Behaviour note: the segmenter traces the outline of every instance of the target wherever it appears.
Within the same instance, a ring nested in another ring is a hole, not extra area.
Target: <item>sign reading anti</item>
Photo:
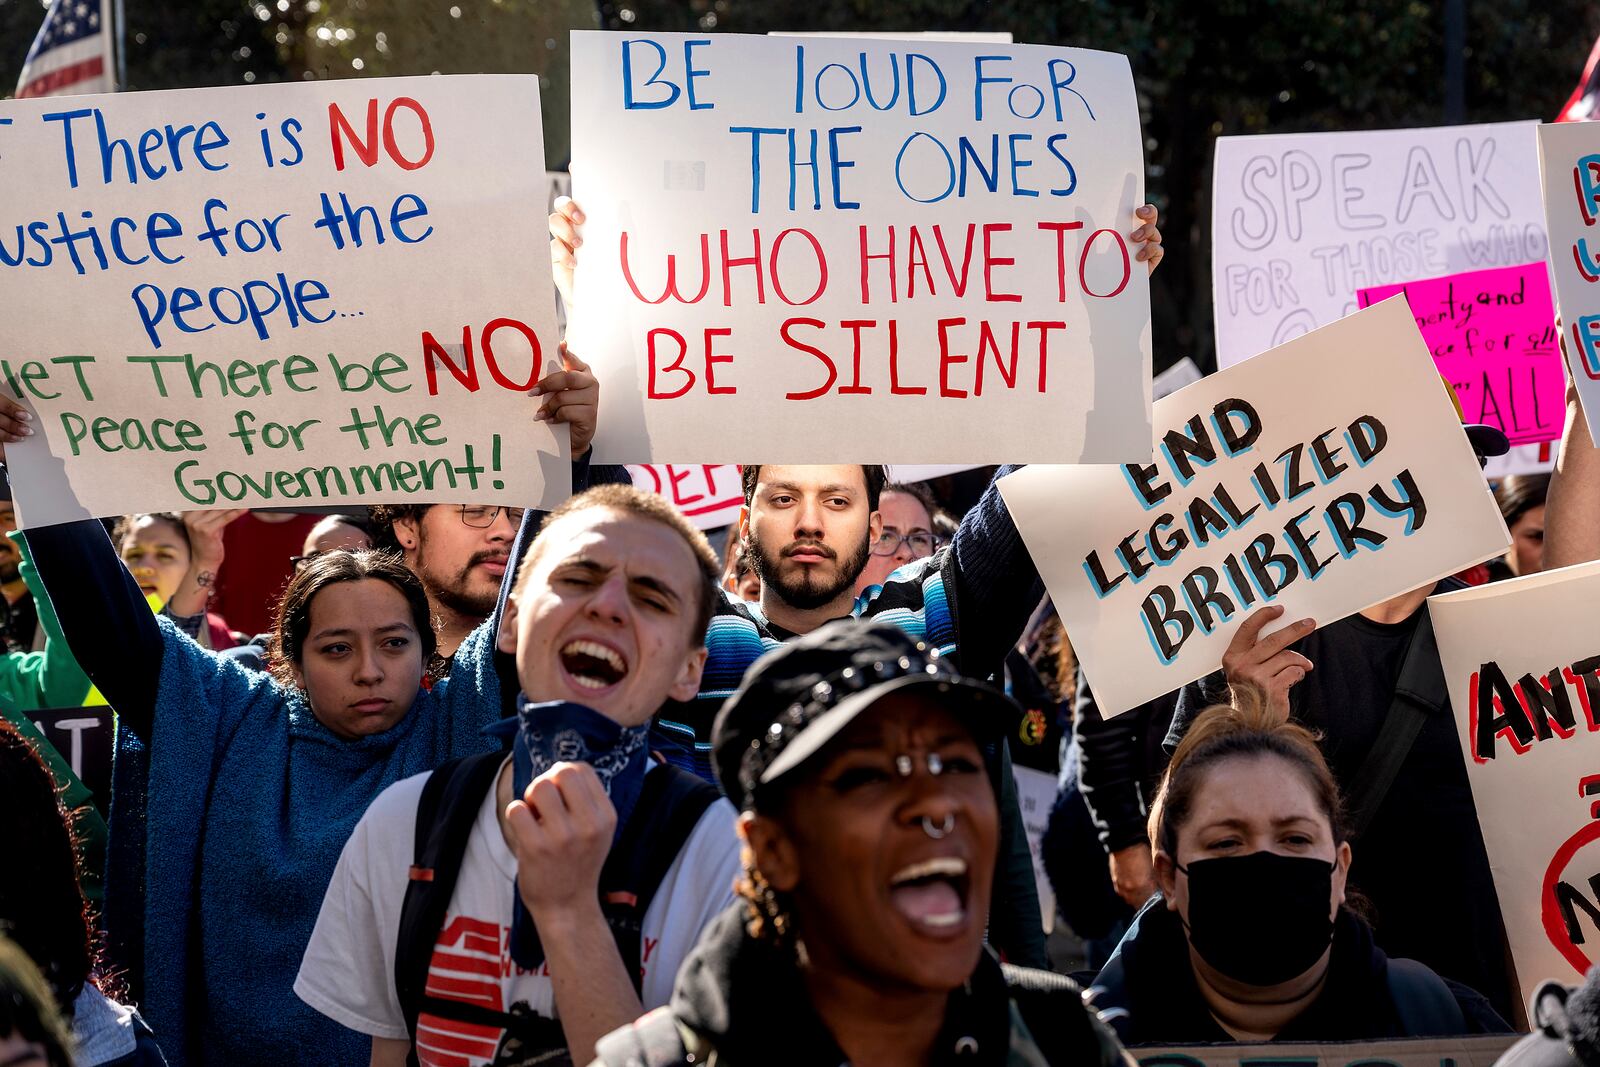
[[[1029,467],[1000,481],[1001,491],[1051,594],[1104,712],[1117,715],[1216,669],[1240,622],[1260,606],[1281,604],[1285,622],[1306,618],[1329,622],[1488,558],[1504,549],[1509,538],[1456,413],[1403,300],[1393,298],[1188,387],[1155,404],[1155,461],[1117,466]]]
[[[1466,757],[1467,772],[1518,976],[1525,999],[1546,979],[1578,984],[1600,956],[1600,726],[1600,632],[1594,624],[1594,605],[1600,597],[1600,563],[1590,563],[1430,598],[1428,602]]]
[[[1219,366],[1230,366],[1356,311],[1358,289],[1545,259],[1547,245],[1535,170],[1535,122],[1516,122],[1439,128],[1231,137],[1217,139],[1212,222],[1213,297]]]
[[[600,375],[609,410],[595,443],[597,459],[613,462],[1107,462],[1149,457],[1149,312],[1146,273],[1129,241],[1144,194],[1138,110],[1127,58],[1113,53],[993,43],[581,32],[573,34],[574,194],[586,213],[572,318],[573,343]]]
[[[1600,285],[1600,240],[1594,228],[1600,216],[1600,132],[1586,122],[1549,124],[1539,127],[1538,138],[1546,217],[1550,235],[1550,263],[1556,291],[1557,309],[1566,327],[1566,348],[1571,374],[1579,392],[1592,437],[1600,440]]]
[[[544,181],[537,78],[490,76],[330,82],[16,101],[0,103],[0,273],[6,296],[5,344],[0,351],[0,389],[32,409],[42,434],[8,451],[22,521],[30,526],[137,510],[335,504],[413,499],[533,505],[560,499],[570,490],[565,436],[536,421],[527,390],[557,364],[551,270],[542,254]]]

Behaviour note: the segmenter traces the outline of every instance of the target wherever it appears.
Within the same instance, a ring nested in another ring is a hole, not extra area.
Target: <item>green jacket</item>
[[[20,573],[33,597],[46,640],[44,651],[0,654],[0,714],[31,742],[49,768],[62,795],[63,803],[72,817],[81,859],[81,878],[85,895],[97,903],[101,896],[107,824],[95,806],[93,794],[77,776],[67,761],[34,725],[29,713],[39,710],[83,705],[92,685],[69,649],[48,596],[42,593],[23,533],[14,538],[21,552]]]

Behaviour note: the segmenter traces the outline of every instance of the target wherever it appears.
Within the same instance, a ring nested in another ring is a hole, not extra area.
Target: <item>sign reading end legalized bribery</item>
[[[552,284],[544,247],[544,174],[536,77],[483,76],[330,82],[16,101],[0,103],[0,271],[6,296],[0,388],[32,409],[41,434],[8,450],[22,523],[33,526],[139,510],[428,500],[536,505],[565,498],[570,488],[566,433],[537,422],[529,388],[557,365]]]
[[[1600,240],[1594,228],[1600,216],[1600,129],[1584,122],[1547,124],[1539,127],[1538,139],[1546,218],[1550,239],[1549,260],[1554,281],[1557,311],[1565,326],[1569,368],[1581,398],[1591,435],[1600,441],[1600,283]]]
[[[1105,52],[988,43],[579,32],[573,34],[574,193],[586,215],[572,318],[574,347],[600,375],[609,413],[596,441],[596,458],[607,462],[1107,462],[1149,458],[1149,311],[1146,272],[1129,240],[1143,196],[1143,147],[1127,57]]]
[[[1308,618],[1327,623],[1503,552],[1509,538],[1475,456],[1403,298],[1391,298],[1174,393],[1155,404],[1156,462],[1108,467],[1028,467],[1000,481],[1002,493],[1067,629],[1104,713],[1119,714],[1217,669],[1242,619],[1261,606],[1281,604],[1285,622]]]
[[[1600,807],[1600,632],[1594,624],[1594,606],[1600,599],[1600,563],[1590,563],[1431,598],[1428,603],[1464,750],[1466,768],[1521,988],[1526,999],[1545,979],[1577,984],[1600,957]]]

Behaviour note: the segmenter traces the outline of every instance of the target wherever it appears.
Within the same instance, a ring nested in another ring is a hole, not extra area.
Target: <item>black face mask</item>
[[[1188,932],[1191,946],[1209,966],[1232,979],[1252,986],[1272,986],[1291,980],[1311,968],[1333,940],[1333,923],[1330,915],[1333,863],[1315,858],[1287,856],[1262,850],[1248,855],[1199,860],[1178,869],[1188,876]]]

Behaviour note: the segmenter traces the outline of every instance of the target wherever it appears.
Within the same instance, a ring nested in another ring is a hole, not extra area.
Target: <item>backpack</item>
[[[395,984],[412,1043],[407,1064],[416,1065],[417,1020],[422,1011],[441,1018],[507,1031],[502,1042],[515,1042],[522,1055],[565,1049],[566,1041],[560,1021],[525,1012],[498,1012],[472,1003],[428,996],[426,987],[429,968],[477,815],[506,758],[498,751],[453,759],[435,770],[426,782],[419,801],[410,879],[401,909],[395,959]],[[721,795],[714,786],[670,765],[660,765],[647,774],[635,807],[605,862],[599,881],[602,908],[636,992],[641,988],[640,957],[642,922],[656,891],[703,814]]]

